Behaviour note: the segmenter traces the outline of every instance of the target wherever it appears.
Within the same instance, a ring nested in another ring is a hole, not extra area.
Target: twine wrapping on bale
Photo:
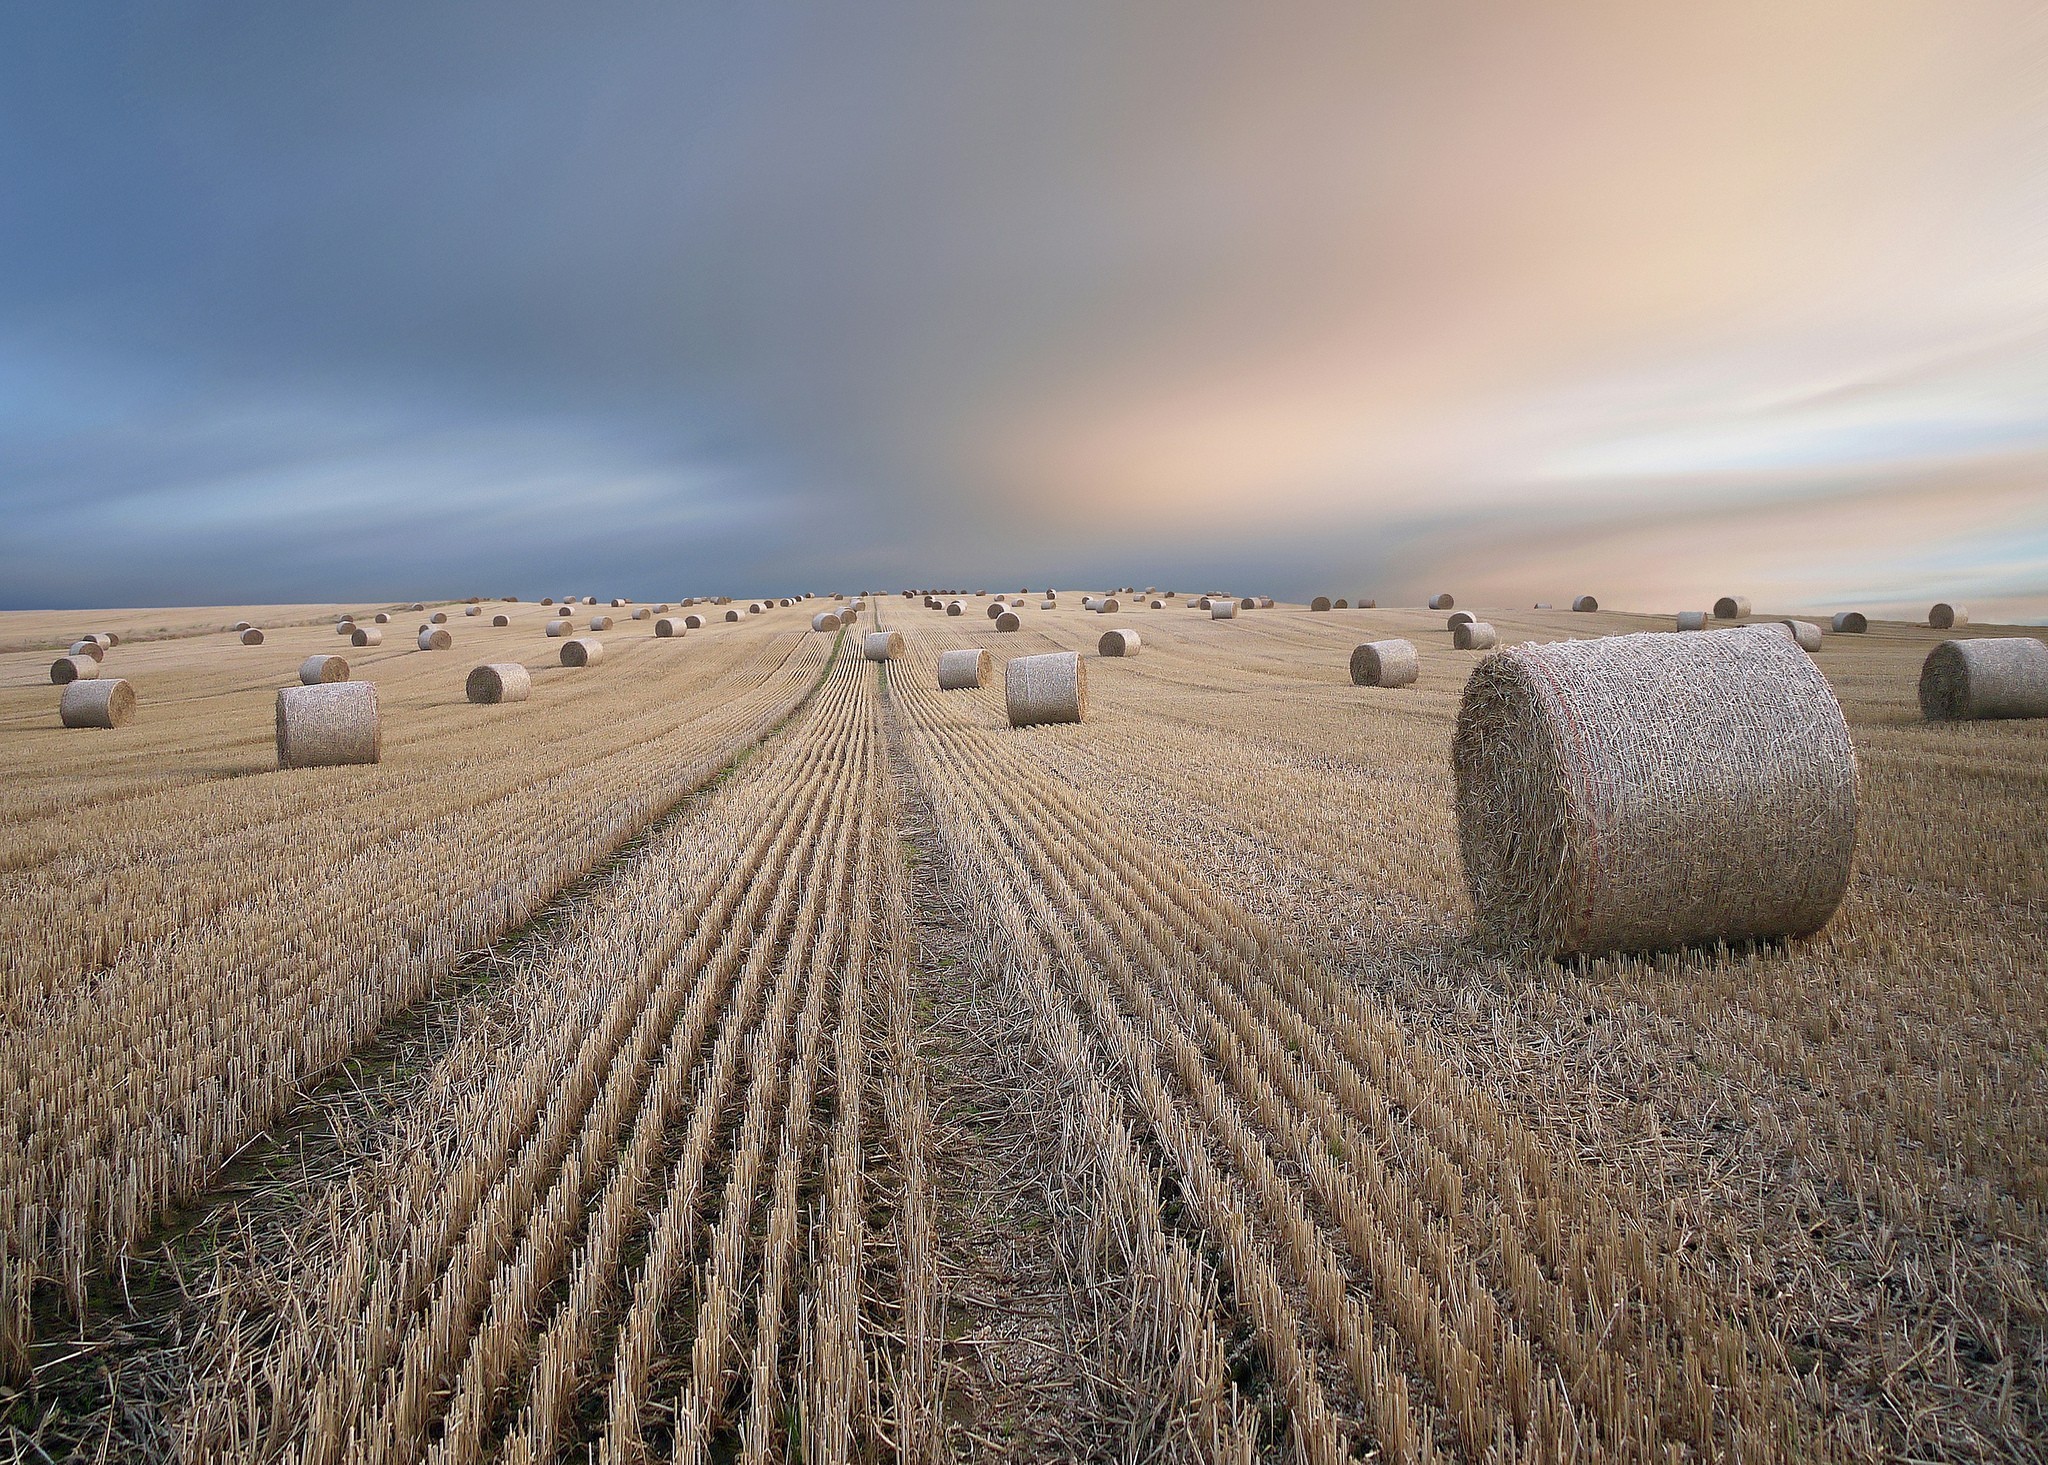
[[[1572,603],[1573,612],[1591,613],[1599,611],[1599,604],[1597,598],[1591,595],[1581,595],[1576,597]],[[1537,608],[1548,608],[1546,605]]]
[[[1076,652],[1057,652],[1011,659],[1006,665],[1005,686],[1007,716],[1012,727],[1083,721],[1087,710],[1087,676],[1084,662]]]
[[[1114,629],[1104,633],[1098,643],[1098,655],[1104,657],[1131,657],[1140,653],[1141,641],[1139,633],[1129,629]]]
[[[613,628],[613,618],[605,615],[599,615],[591,618],[589,628],[593,631],[603,631]]]
[[[1411,685],[1419,676],[1419,657],[1416,647],[1406,639],[1389,639],[1359,645],[1352,651],[1350,662],[1351,681],[1356,685],[1393,688]]]
[[[586,667],[598,665],[604,658],[604,645],[594,637],[577,637],[565,640],[560,652],[560,662],[565,667]]]
[[[417,639],[418,648],[422,651],[431,651],[446,650],[452,648],[452,635],[445,627],[430,625],[421,629]]]
[[[337,655],[316,654],[303,661],[299,669],[299,679],[302,684],[311,686],[337,682],[344,682],[350,679],[350,667],[345,659]]]
[[[1468,611],[1456,611],[1447,618],[1447,630],[1455,632],[1462,626],[1473,623],[1477,618]]]
[[[1006,611],[997,618],[995,625],[996,630],[1000,632],[1015,632],[1021,628],[1021,618],[1013,611]]]
[[[1317,596],[1312,599],[1309,608],[1312,612],[1329,612],[1332,608],[1332,602],[1330,597],[1324,596]]]
[[[682,634],[685,628],[684,619],[665,616],[655,619],[653,627],[654,635],[659,638],[671,638]]]
[[[115,728],[126,724],[134,715],[136,700],[131,684],[123,678],[106,678],[70,682],[60,698],[60,720],[65,728]]]
[[[91,657],[66,655],[56,659],[50,666],[50,679],[53,684],[66,685],[81,680],[98,678],[100,663]]]
[[[904,639],[899,631],[888,630],[871,632],[864,635],[862,643],[863,656],[867,661],[886,662],[900,658],[904,652]]]
[[[530,671],[521,663],[488,663],[473,668],[466,678],[465,691],[468,702],[475,704],[493,704],[528,700],[532,687]]]
[[[381,758],[381,725],[374,683],[349,681],[315,686],[288,687],[278,691],[276,703],[276,742],[278,767],[284,769],[375,763]]]
[[[1681,611],[1676,614],[1675,626],[1678,631],[1701,631],[1705,629],[1709,617],[1707,613],[1702,611]]]
[[[941,652],[937,664],[937,682],[940,690],[976,689],[985,685],[992,667],[992,657],[985,648],[963,648]]]
[[[1785,628],[1802,650],[1811,653],[1818,652],[1822,647],[1823,635],[1820,627],[1808,622],[1788,618],[1779,623]]]
[[[1924,663],[1919,685],[1919,701],[1927,720],[1962,720],[2048,717],[2048,643],[2030,637],[1947,640],[1932,650]]]
[[[96,663],[104,662],[106,650],[97,640],[80,640],[70,646],[67,653],[71,657],[87,656]]]
[[[1931,607],[1927,623],[1930,628],[1939,629],[1951,629],[1969,624],[1969,613],[1966,606],[1938,601]]]
[[[381,645],[383,638],[383,632],[375,626],[358,628],[351,634],[350,640],[353,647],[361,647]]]
[[[1849,634],[1863,634],[1868,632],[1868,619],[1862,613],[1853,611],[1843,611],[1835,614],[1832,618],[1832,627],[1835,632]]]
[[[1496,631],[1488,622],[1472,621],[1457,626],[1453,632],[1454,648],[1462,650],[1489,650],[1498,645],[1498,637]]]
[[[1441,593],[1428,597],[1427,608],[1434,610],[1449,610],[1455,608],[1455,600],[1453,595],[1449,593]]]
[[[1857,818],[1857,767],[1846,721],[1824,677],[1778,626],[1755,626],[1682,637],[1643,634],[1519,646],[1485,659],[1466,683],[1453,749],[1461,853],[1480,930],[1492,941],[1556,956],[1649,950],[1697,942],[1805,935],[1824,925],[1841,901],[1851,873]]]
[[[240,644],[252,646],[265,644],[265,633],[260,629],[252,627],[241,632],[240,639]]]
[[[1712,610],[1713,617],[1718,620],[1732,620],[1747,617],[1752,613],[1751,601],[1747,597],[1735,596],[1723,596],[1716,601]]]

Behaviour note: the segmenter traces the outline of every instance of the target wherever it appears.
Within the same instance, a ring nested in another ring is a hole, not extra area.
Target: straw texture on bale
[[[1312,612],[1329,612],[1332,608],[1332,602],[1329,596],[1317,596],[1312,599],[1309,608]]]
[[[418,648],[423,651],[433,651],[446,650],[452,648],[452,634],[443,627],[429,625],[420,631],[417,640]]]
[[[372,625],[371,627],[359,627],[351,634],[350,641],[353,647],[363,647],[381,645],[383,638],[383,631]]]
[[[940,690],[953,690],[979,688],[985,685],[992,667],[992,657],[985,648],[961,648],[941,652],[937,665],[937,682]]]
[[[996,630],[1000,632],[1015,632],[1021,628],[1021,618],[1013,611],[1006,611],[997,618],[995,625]]]
[[[1128,629],[1114,629],[1104,633],[1098,643],[1098,655],[1104,657],[1130,657],[1139,654],[1142,639],[1137,631]]]
[[[1008,719],[1012,727],[1083,721],[1087,710],[1087,675],[1084,661],[1075,652],[1057,652],[1011,659],[1005,666],[1005,696]]]
[[[1919,684],[1919,699],[1923,714],[1929,720],[2048,718],[2048,643],[2030,637],[1953,639],[1940,644],[1926,657]]]
[[[313,686],[288,687],[278,691],[276,705],[276,742],[278,766],[282,769],[375,763],[381,758],[381,725],[374,683],[349,681]]]
[[[884,662],[900,658],[904,652],[904,639],[900,632],[891,630],[870,632],[863,636],[862,649],[864,658],[869,661]]]
[[[136,696],[129,681],[121,678],[106,678],[71,682],[66,686],[60,700],[60,720],[66,728],[112,728],[124,725],[132,719],[136,705]]]
[[[693,613],[683,617],[683,624],[686,629],[701,629],[705,623],[702,615]]]
[[[604,659],[604,645],[594,637],[576,637],[565,640],[560,650],[560,663],[566,667],[586,667],[598,665]]]
[[[305,659],[299,669],[299,679],[302,684],[311,686],[350,680],[350,667],[345,658],[337,655],[316,654]]]
[[[265,640],[265,633],[260,629],[252,627],[243,631],[240,636],[240,642],[244,645],[263,645]]]
[[[1454,632],[1461,626],[1473,623],[1477,618],[1468,611],[1456,611],[1447,618],[1447,630]]]
[[[1519,646],[1483,660],[1466,684],[1453,747],[1461,855],[1482,933],[1499,944],[1558,956],[1648,950],[1698,942],[1803,935],[1822,927],[1837,908],[1850,877],[1857,821],[1857,768],[1846,722],[1829,684],[1780,627],[1756,625],[1679,638],[1642,634]]]
[[[741,618],[741,613],[735,609],[731,609],[724,612],[724,618],[727,623],[738,622]]]
[[[1573,612],[1591,613],[1599,611],[1599,604],[1597,598],[1591,595],[1580,595],[1573,600],[1572,607]],[[1546,606],[1538,608],[1549,608]]]
[[[603,631],[613,628],[613,618],[605,615],[599,615],[591,618],[589,628],[594,631]]]
[[[1427,608],[1434,610],[1449,610],[1455,608],[1455,600],[1453,595],[1449,593],[1439,593],[1428,598]]]
[[[1454,648],[1462,650],[1486,650],[1494,648],[1498,643],[1497,632],[1488,622],[1472,621],[1459,625],[1453,632]]]
[[[1786,619],[1780,623],[1789,633],[1801,649],[1810,653],[1818,652],[1822,647],[1823,635],[1820,627],[1811,623],[1795,619]]]
[[[1681,611],[1676,614],[1675,626],[1678,631],[1700,631],[1705,629],[1709,618],[1708,613],[1701,611]]]
[[[1969,624],[1969,613],[1966,606],[1938,601],[1931,607],[1927,623],[1930,628],[1939,629],[1951,629]]]
[[[1235,619],[1239,607],[1235,601],[1219,599],[1212,602],[1210,612],[1212,619]]]
[[[532,685],[530,671],[521,663],[488,663],[473,668],[466,678],[465,689],[467,700],[474,704],[491,704],[529,700]]]
[[[73,657],[85,656],[97,663],[103,662],[105,657],[105,648],[96,640],[79,640],[69,647],[67,654]]]
[[[1724,596],[1717,600],[1712,609],[1713,618],[1720,620],[1733,620],[1749,616],[1752,612],[1751,602],[1747,597],[1735,596]]]
[[[91,657],[66,655],[58,658],[51,664],[50,679],[53,684],[64,685],[86,679],[97,679],[101,663]]]
[[[1868,632],[1868,619],[1862,613],[1853,611],[1843,611],[1835,614],[1832,618],[1832,629],[1838,633],[1855,634],[1863,634]]]
[[[1389,639],[1362,644],[1354,648],[1350,660],[1351,681],[1356,685],[1394,688],[1413,684],[1419,675],[1419,657],[1416,647],[1406,639]]]

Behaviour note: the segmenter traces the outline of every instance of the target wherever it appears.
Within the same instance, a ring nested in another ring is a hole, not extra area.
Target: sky
[[[1220,4],[1053,0],[911,4],[155,4],[14,5],[0,12],[0,609],[585,593],[650,599],[919,586],[1153,585],[1414,603],[1440,589],[1483,607],[1594,594],[1614,608],[1672,609],[1745,593],[1761,608],[1921,613],[1933,599],[1962,600],[1978,619],[2048,620],[2048,6],[2013,3]]]

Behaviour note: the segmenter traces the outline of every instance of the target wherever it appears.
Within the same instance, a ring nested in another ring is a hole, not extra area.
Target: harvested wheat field
[[[397,635],[346,657],[380,724],[377,762],[283,769],[272,706],[349,612],[411,628],[439,603],[0,615],[0,866],[0,1449],[27,1458],[295,1461],[1412,1460],[2032,1460],[2048,1446],[2048,720],[1925,721],[1920,668],[1956,631],[1879,620],[1809,651],[1763,627],[1726,642],[1803,697],[1780,745],[1745,740],[1723,760],[1728,808],[1629,866],[1628,897],[1735,933],[1767,859],[1801,868],[1799,935],[1552,960],[1481,936],[1511,925],[1467,896],[1453,755],[1462,694],[1488,651],[1456,648],[1441,611],[1229,603],[1234,619],[1137,606],[1142,656],[1101,657],[1101,616],[1047,595],[992,655],[1079,654],[1078,721],[1013,720],[1001,670],[940,682],[940,656],[985,642],[989,618],[891,591],[824,636],[794,589],[737,620],[617,620],[588,668],[564,669],[540,604],[451,619],[452,656]],[[95,630],[135,703],[113,727],[64,726],[49,661]],[[1471,607],[1502,647],[1672,630],[1661,615]],[[1830,782],[1816,814],[1762,830],[1738,821],[1796,754]],[[1415,648],[1412,682],[1356,685],[1353,650],[1398,640]],[[470,701],[471,670],[522,668],[530,695]],[[1854,760],[1820,738],[1838,698]]]

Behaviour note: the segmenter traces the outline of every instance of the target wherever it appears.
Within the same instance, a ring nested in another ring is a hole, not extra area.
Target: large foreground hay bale
[[[1944,602],[1937,602],[1931,607],[1927,623],[1930,628],[1939,629],[1951,629],[1969,624],[1969,613],[1966,606]]]
[[[1462,650],[1487,650],[1498,645],[1498,635],[1489,622],[1471,621],[1456,627],[1453,633],[1454,648]]]
[[[370,627],[358,627],[350,636],[351,645],[355,647],[363,647],[381,645],[383,638],[383,631],[374,625]]]
[[[1426,607],[1432,610],[1450,610],[1455,608],[1455,597],[1449,593],[1440,593],[1429,597]]]
[[[239,638],[241,644],[251,646],[262,645],[265,641],[265,633],[260,629],[251,627],[242,631]]]
[[[467,700],[474,704],[493,704],[528,700],[532,687],[530,671],[521,663],[488,663],[473,668],[466,678],[465,689]]]
[[[308,686],[347,681],[350,677],[350,667],[345,658],[337,655],[315,654],[305,659],[299,669],[299,678],[301,683]]]
[[[2031,637],[1954,639],[1940,644],[1925,659],[1919,685],[1919,698],[1924,717],[1930,720],[2002,719],[2048,717],[2048,644]]]
[[[1236,618],[1239,608],[1237,602],[1230,600],[1218,599],[1211,602],[1210,611],[1212,619],[1216,620]]]
[[[89,656],[75,656],[65,655],[54,660],[50,668],[50,679],[53,684],[66,685],[80,680],[95,679],[99,676],[100,663]]]
[[[1752,612],[1751,602],[1748,597],[1734,596],[1723,596],[1716,601],[1712,609],[1712,616],[1718,620],[1734,620],[1750,616]]]
[[[598,665],[604,659],[604,645],[594,637],[576,637],[565,640],[560,651],[560,662],[565,667],[586,667]]]
[[[444,626],[428,625],[420,630],[417,639],[418,648],[422,651],[437,651],[450,649],[452,645],[452,635]]]
[[[1573,612],[1587,613],[1596,612],[1600,609],[1597,598],[1591,595],[1581,595],[1576,597],[1572,603]]]
[[[985,648],[963,648],[944,651],[939,656],[937,666],[937,682],[940,690],[977,689],[985,685],[992,667],[992,657]]]
[[[904,638],[898,630],[868,632],[862,639],[862,654],[867,661],[884,662],[899,659],[904,653]]]
[[[1075,652],[1057,652],[1011,659],[1006,665],[1005,687],[1007,716],[1012,727],[1051,723],[1079,722],[1085,718],[1087,707],[1086,665]]]
[[[1850,876],[1857,820],[1857,768],[1846,722],[1827,681],[1780,627],[1759,625],[1681,637],[1646,634],[1518,646],[1483,660],[1466,685],[1453,746],[1461,852],[1480,928],[1493,940],[1554,955],[1646,950],[1695,942],[1803,935],[1822,927],[1839,904]]]
[[[1868,621],[1866,616],[1859,612],[1851,611],[1836,612],[1832,619],[1832,628],[1836,633],[1853,634],[1863,634],[1868,632]]]
[[[105,660],[106,649],[98,641],[87,639],[74,642],[68,649],[67,655],[74,657],[87,656],[96,663],[101,663]]]
[[[1013,611],[1006,611],[996,618],[995,629],[1000,632],[1014,632],[1021,629],[1021,617]]]
[[[1098,655],[1104,657],[1131,657],[1140,653],[1141,639],[1138,631],[1127,629],[1114,629],[1104,633],[1098,643]]]
[[[1352,651],[1350,662],[1351,681],[1356,685],[1394,688],[1413,684],[1419,675],[1419,658],[1416,646],[1404,639],[1389,639],[1359,645]]]
[[[122,677],[73,681],[66,686],[60,700],[60,720],[65,728],[115,728],[126,724],[134,715],[136,698],[130,683]]]
[[[1809,622],[1788,618],[1779,623],[1785,628],[1800,647],[1809,653],[1815,653],[1821,649],[1823,638],[1821,628]]]
[[[1675,617],[1675,628],[1680,632],[1705,630],[1710,617],[1706,611],[1679,611]]]
[[[276,705],[276,743],[279,769],[375,763],[381,758],[381,730],[376,687],[373,683],[352,681],[313,686],[288,687],[278,691]]]
[[[1332,602],[1330,597],[1324,596],[1317,596],[1311,600],[1309,608],[1312,612],[1329,612],[1332,608]]]

